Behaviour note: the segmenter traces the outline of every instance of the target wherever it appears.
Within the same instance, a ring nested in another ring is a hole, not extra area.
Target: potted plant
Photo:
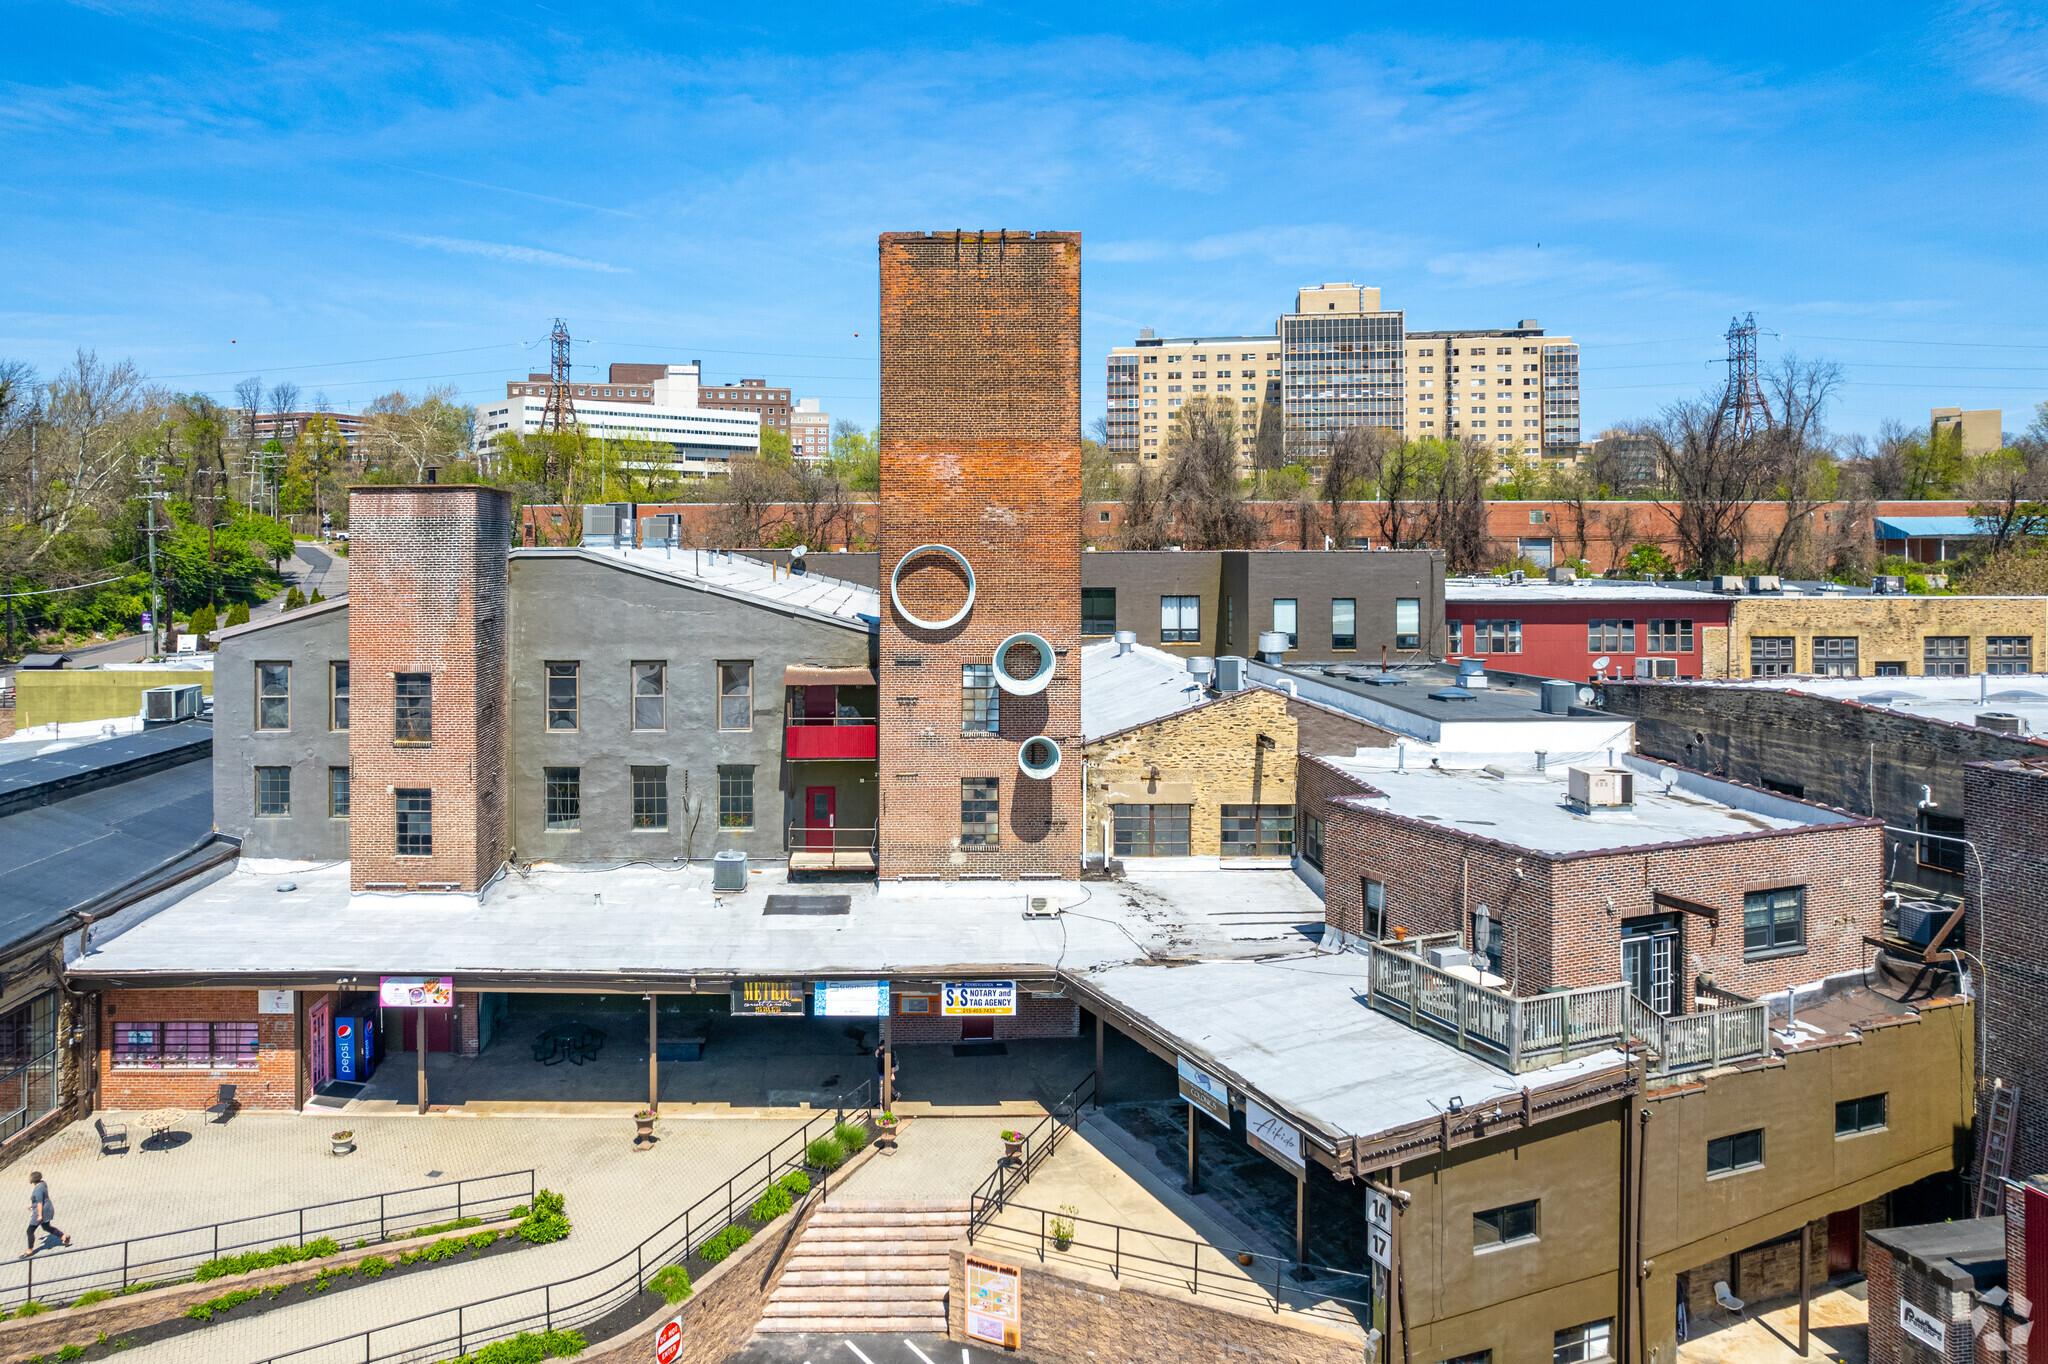
[[[633,1116],[636,1130],[633,1142],[634,1150],[644,1150],[649,1148],[654,1140],[654,1129],[659,1114],[650,1109],[642,1109],[635,1112]]]
[[[1238,1253],[1237,1260],[1240,1265],[1246,1267],[1251,1267],[1254,1263],[1254,1253],[1247,1250],[1243,1250]]]
[[[1023,1133],[1011,1130],[1004,1130],[1001,1135],[1005,1148],[1005,1159],[1010,1160],[1020,1159],[1024,1151],[1025,1137]]]
[[[351,1153],[355,1148],[353,1130],[340,1130],[330,1133],[331,1154],[335,1156],[344,1156]]]
[[[1056,1249],[1063,1252],[1069,1249],[1073,1243],[1075,1232],[1074,1218],[1078,1217],[1078,1209],[1075,1205],[1063,1204],[1060,1209],[1060,1215],[1052,1219],[1050,1226],[1051,1235]]]

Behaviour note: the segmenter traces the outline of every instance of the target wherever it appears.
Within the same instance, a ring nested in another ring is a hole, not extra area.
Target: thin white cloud
[[[2048,17],[2039,12],[2025,13],[2003,4],[1975,0],[1959,5],[1952,15],[1960,36],[1957,65],[1967,78],[1983,88],[2048,105]]]
[[[424,248],[481,256],[521,264],[548,266],[613,274],[632,273],[629,269],[594,260],[546,250],[515,245],[446,237],[394,234],[399,239]]]

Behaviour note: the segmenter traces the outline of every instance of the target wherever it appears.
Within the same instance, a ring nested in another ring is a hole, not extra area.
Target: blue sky
[[[453,382],[474,402],[544,358],[549,319],[568,318],[581,362],[703,358],[713,380],[765,376],[867,424],[875,418],[875,234],[902,229],[1081,229],[1084,245],[1084,415],[1102,410],[1102,354],[1147,325],[1169,335],[1266,330],[1304,282],[1376,283],[1416,329],[1540,322],[1584,342],[1587,430],[1645,414],[1714,380],[1730,314],[1755,310],[1766,349],[1838,358],[1848,371],[1835,426],[1870,433],[1887,415],[1920,422],[1933,403],[2004,407],[2011,430],[2048,394],[2048,8],[2036,5],[1451,5],[1405,15],[1385,7],[1183,2],[777,6],[463,4],[5,3],[0,75],[0,353],[53,371],[80,345],[133,359],[166,384],[222,394],[253,373],[351,409],[387,389]]]

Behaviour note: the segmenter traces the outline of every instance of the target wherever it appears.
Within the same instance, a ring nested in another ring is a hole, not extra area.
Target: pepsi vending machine
[[[375,1015],[345,1015],[335,1018],[333,1026],[334,1050],[334,1075],[337,1080],[361,1083],[370,1080],[376,1064]]]

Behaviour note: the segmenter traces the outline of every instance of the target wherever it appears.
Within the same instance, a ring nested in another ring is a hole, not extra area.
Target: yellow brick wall
[[[1874,676],[1877,662],[1902,662],[1907,676],[1924,675],[1924,640],[1930,636],[1964,636],[1970,639],[1969,672],[1985,669],[1987,636],[2024,636],[2032,639],[2031,671],[2043,670],[2044,645],[2048,645],[2048,597],[2006,597],[1872,596],[1851,598],[1765,597],[1735,599],[1721,657],[1702,660],[1719,668],[1707,676],[1750,677],[1750,646],[1753,636],[1791,636],[1797,639],[1795,671],[1815,672],[1812,641],[1815,636],[1855,636],[1859,639],[1858,662],[1860,675]]]
[[[34,669],[17,671],[17,728],[24,729],[54,722],[72,722],[134,717],[141,713],[143,691],[156,686],[200,684],[204,695],[213,695],[213,673],[209,670],[150,670]]]
[[[1083,749],[1087,765],[1085,850],[1103,852],[1104,825],[1112,803],[1190,804],[1190,855],[1213,856],[1220,854],[1221,806],[1228,804],[1292,805],[1295,800],[1298,723],[1288,715],[1286,696],[1258,688],[1097,741]],[[1262,734],[1272,742],[1265,747],[1257,742]]]

